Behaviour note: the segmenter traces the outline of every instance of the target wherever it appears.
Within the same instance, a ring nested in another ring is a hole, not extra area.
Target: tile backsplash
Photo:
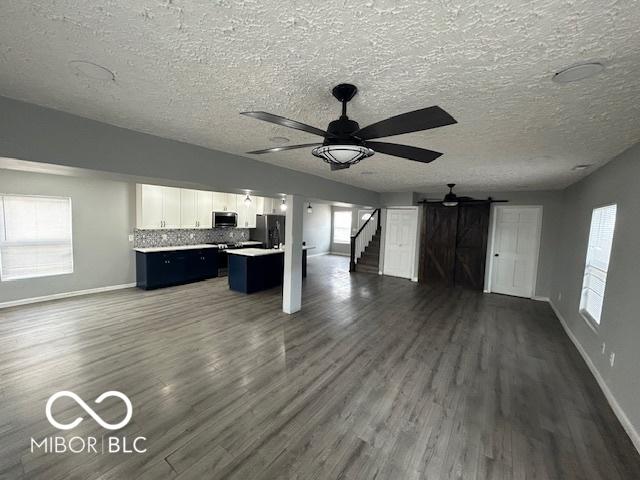
[[[249,229],[235,228],[214,228],[210,229],[166,229],[156,230],[134,229],[134,248],[173,246],[214,243],[233,243],[241,241],[249,240],[250,233]]]

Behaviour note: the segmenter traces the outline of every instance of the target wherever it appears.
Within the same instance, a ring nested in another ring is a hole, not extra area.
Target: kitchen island
[[[284,264],[284,250],[271,249],[246,248],[228,251],[229,256],[228,265],[228,280],[230,289],[236,291],[244,293],[252,293],[276,287],[283,284]],[[307,250],[315,247],[303,246],[302,265],[302,276],[306,277]]]

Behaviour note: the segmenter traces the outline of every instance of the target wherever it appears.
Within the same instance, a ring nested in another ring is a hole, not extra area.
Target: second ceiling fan
[[[438,106],[433,106],[397,115],[362,128],[354,121],[347,117],[347,103],[357,94],[357,87],[350,84],[340,84],[332,89],[333,96],[342,103],[342,113],[339,119],[329,123],[326,131],[288,118],[261,111],[240,112],[241,114],[279,125],[303,131],[323,137],[323,142],[276,147],[248,152],[250,154],[262,154],[295,149],[314,147],[311,153],[328,163],[332,170],[346,169],[377,152],[427,164],[442,155],[442,153],[422,148],[399,144],[375,141],[370,140],[375,139],[436,128],[457,123],[454,118]]]

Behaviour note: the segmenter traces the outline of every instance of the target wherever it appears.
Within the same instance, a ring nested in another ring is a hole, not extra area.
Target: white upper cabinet
[[[181,224],[180,199],[180,188],[163,187],[163,216],[164,224],[163,228],[180,228]]]
[[[213,204],[213,192],[201,191],[197,191],[196,198],[196,210],[197,228],[212,228],[212,212],[214,211]]]
[[[181,189],[180,193],[181,197],[181,228],[212,228],[213,199],[213,192],[185,189]]]
[[[180,228],[180,189],[153,185],[148,185],[137,185],[136,191],[137,195],[137,227],[143,229],[176,228]]]
[[[181,213],[181,228],[197,228],[197,191],[188,189],[180,189]]]
[[[183,189],[143,184],[137,184],[136,189],[136,200],[137,228],[144,229],[183,228],[212,228],[212,212],[217,211],[237,212],[238,216],[238,228],[256,228],[256,212],[264,207],[263,198],[252,196],[252,201],[249,206],[245,206],[244,201],[246,195],[240,195],[189,189]]]
[[[262,215],[266,212],[264,212],[265,204],[265,197],[255,197],[256,207],[256,214],[258,215]]]
[[[213,195],[213,203],[214,211],[218,211],[223,212],[227,211],[232,212],[236,212],[237,207],[236,202],[236,194],[230,194],[226,193],[214,192]]]
[[[249,198],[253,201],[247,206],[245,204],[246,194],[238,194],[236,200],[238,217],[237,228],[256,228],[256,216],[258,205],[258,197],[253,196]]]
[[[137,207],[137,227],[141,229],[153,229],[162,228],[163,223],[162,198],[162,187],[153,185],[137,185],[136,191]]]
[[[262,204],[262,211],[257,214],[272,214],[279,213],[279,201],[276,199],[268,197],[264,197]]]

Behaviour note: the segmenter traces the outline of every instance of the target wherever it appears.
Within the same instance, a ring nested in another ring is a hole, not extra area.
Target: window
[[[351,211],[334,211],[333,234],[333,242],[341,244],[350,244],[351,228]]]
[[[594,209],[592,215],[586,259],[586,263],[580,305],[580,312],[595,323],[600,324],[602,310],[610,256],[613,239],[617,208],[616,204]]]
[[[0,280],[4,281],[53,275],[73,273],[71,205],[71,199],[64,197],[49,197],[18,195],[0,195]]]

